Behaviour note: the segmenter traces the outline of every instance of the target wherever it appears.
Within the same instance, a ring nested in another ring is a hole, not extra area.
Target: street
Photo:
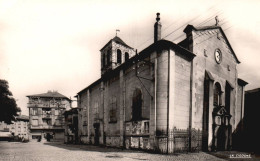
[[[95,160],[101,161],[106,160],[152,160],[156,161],[161,160],[176,160],[180,161],[187,160],[205,160],[218,161],[224,160],[204,152],[172,155],[153,154],[140,151],[132,150],[124,150],[113,148],[100,147],[87,145],[68,145],[61,143],[53,142],[49,143],[49,142],[44,143],[40,142],[31,142],[27,143],[13,142],[8,142],[2,141],[4,142],[0,142],[0,161],[10,161],[8,160],[17,161],[26,161],[30,160],[35,161],[65,161],[70,160],[68,161]]]

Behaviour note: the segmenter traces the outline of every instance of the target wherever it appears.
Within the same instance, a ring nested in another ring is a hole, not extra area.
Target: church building
[[[238,77],[237,65],[240,63],[227,38],[223,30],[217,23],[213,26],[197,27],[189,25],[183,30],[187,37],[177,44],[170,41],[161,39],[161,35],[162,25],[160,21],[160,15],[158,12],[154,26],[154,43],[139,52],[136,51],[117,36],[112,39],[100,50],[101,58],[101,77],[90,85],[77,93],[79,111],[78,118],[78,123],[79,129],[78,133],[80,143],[101,145],[155,151],[163,153],[168,153],[204,150],[202,151],[229,150],[233,148],[232,135],[242,118],[242,114],[244,102],[244,87],[247,83]]]

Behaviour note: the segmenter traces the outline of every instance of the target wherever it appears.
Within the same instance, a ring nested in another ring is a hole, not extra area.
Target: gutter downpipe
[[[169,100],[170,102],[169,98],[170,100],[169,93],[169,88],[170,74],[170,49],[168,49],[168,76],[167,80],[168,78],[167,83],[167,155],[169,151],[169,146],[168,148],[169,142],[168,144],[169,138]]]
[[[191,66],[190,81],[190,102],[189,117],[189,151],[191,151],[191,136],[192,122],[192,95],[193,89],[192,91],[193,77],[193,58],[191,62]]]

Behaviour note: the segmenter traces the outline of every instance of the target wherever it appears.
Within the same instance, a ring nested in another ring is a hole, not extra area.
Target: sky
[[[196,26],[209,26],[215,24],[215,16],[218,16],[220,24],[236,54],[241,63],[237,67],[239,77],[248,82],[246,90],[252,89],[260,87],[260,52],[260,0],[220,0],[216,1],[200,0],[148,0],[130,0],[126,1],[118,0],[0,0],[0,79],[8,80],[10,89],[19,106],[22,110],[22,114],[28,115],[27,103],[28,101],[27,95],[45,93],[49,90],[54,90],[66,96],[75,100],[74,96],[81,90],[100,78],[100,49],[111,39],[116,35],[116,29],[120,30],[118,36],[130,46],[140,51],[153,43],[153,27],[157,12],[161,13],[162,33],[162,37],[167,40],[177,43],[186,37],[182,30],[189,24]]]

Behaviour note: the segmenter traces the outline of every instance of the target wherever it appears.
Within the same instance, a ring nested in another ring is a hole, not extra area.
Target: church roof
[[[108,42],[100,51],[104,49],[106,47],[113,41],[126,47],[133,49],[133,48],[127,45],[122,39],[117,36],[116,36]]]
[[[101,81],[103,81],[106,77],[107,75],[110,79],[113,75],[113,73],[115,73],[124,68],[135,61],[140,60],[138,59],[143,59],[147,57],[153,52],[157,50],[170,49],[172,49],[181,53],[186,56],[188,57],[186,58],[192,59],[196,56],[195,54],[179,45],[176,44],[170,41],[162,39],[152,44],[138,53],[138,54],[129,59],[130,60],[124,63],[114,70],[111,71],[106,74],[104,74],[102,78],[100,78],[88,86],[77,93],[77,95],[79,95],[88,89],[89,89],[94,86],[99,85]]]
[[[193,29],[196,30],[203,30],[216,29],[220,28],[220,26],[205,26],[195,27],[192,25],[187,25],[186,29],[188,26],[195,28]]]
[[[167,40],[162,39],[152,44],[146,48],[141,51],[138,55],[139,55],[139,57],[145,56],[146,54],[150,54],[154,51],[159,50],[168,49],[170,48],[176,51],[180,52],[188,57],[192,59],[196,56],[195,54],[179,45]]]
[[[226,41],[228,46],[229,46],[230,49],[237,62],[237,63],[241,63],[240,62],[237,57],[234,51],[227,38],[224,32],[220,26],[209,26],[195,27],[192,25],[187,25],[185,29],[184,30],[185,33],[187,33],[191,31],[191,30],[200,31],[206,30],[219,29],[221,33]],[[186,41],[183,41],[178,44],[182,45],[185,45]]]
[[[63,95],[56,91],[51,92],[53,91],[51,91],[46,92],[48,93],[36,94],[26,96],[28,97],[38,97],[53,98],[64,98],[70,100],[69,98]]]

